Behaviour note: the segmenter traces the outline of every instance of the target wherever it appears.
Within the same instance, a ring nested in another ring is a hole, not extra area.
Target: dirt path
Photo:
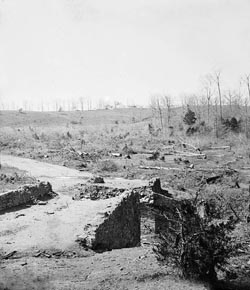
[[[1,155],[0,158],[1,163],[6,165],[15,167],[22,170],[26,171],[32,176],[42,181],[47,181],[51,183],[54,191],[58,193],[62,193],[67,194],[67,188],[68,188],[78,183],[83,183],[87,180],[94,176],[89,172],[81,172],[77,170],[57,165],[42,162],[31,159],[18,157],[10,155]],[[113,187],[122,187],[127,188],[143,186],[147,185],[147,182],[142,180],[129,180],[121,178],[105,178],[105,185]]]

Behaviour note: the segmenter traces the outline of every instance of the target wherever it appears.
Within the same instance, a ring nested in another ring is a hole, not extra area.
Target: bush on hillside
[[[188,109],[183,119],[183,122],[187,125],[189,126],[194,125],[197,119],[195,114],[188,106]]]
[[[230,120],[230,118],[224,119],[222,120],[222,124],[228,129],[233,132],[238,133],[241,131],[242,120],[240,119],[238,120],[234,117],[233,116]]]
[[[163,262],[170,262],[175,264],[181,271],[182,275],[186,278],[193,278],[212,281],[217,279],[216,269],[223,270],[223,266],[227,263],[227,259],[232,255],[236,249],[236,246],[231,238],[230,234],[234,229],[237,221],[231,218],[227,220],[221,220],[215,219],[208,215],[202,217],[198,214],[199,208],[194,200],[179,207],[175,207],[175,213],[169,214],[169,209],[161,212],[162,221],[165,221],[167,227],[159,233],[159,241],[154,250],[158,259]]]
[[[104,161],[100,161],[98,165],[98,169],[101,171],[111,172],[115,172],[118,171],[119,167],[118,166],[114,161],[110,160],[102,160]]]

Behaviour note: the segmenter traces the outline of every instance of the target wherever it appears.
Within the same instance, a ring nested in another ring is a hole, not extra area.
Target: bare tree
[[[55,110],[57,113],[58,109],[58,101],[56,99],[55,104]]]
[[[218,71],[216,72],[215,72],[214,76],[214,80],[217,88],[219,100],[220,117],[221,122],[223,120],[222,105],[222,100],[221,85],[221,73],[222,72]]]
[[[26,100],[23,101],[23,105],[25,112],[28,108],[28,101]]]
[[[248,75],[244,75],[246,76],[242,78],[243,83],[246,85],[247,92],[247,96],[244,101],[245,105],[245,133],[247,138],[249,137],[248,134],[248,107],[250,100],[250,74],[246,74]]]
[[[220,118],[221,122],[223,120],[222,105],[222,101],[221,86],[221,72],[219,71],[215,73],[215,78],[216,84],[218,91],[219,100],[220,112]]]
[[[244,82],[247,88],[247,90],[249,101],[250,99],[250,74],[246,75],[245,76],[243,79],[243,83]]]
[[[98,109],[104,109],[105,107],[105,100],[104,102],[103,98],[99,98],[98,103]]]
[[[42,99],[41,101],[41,110],[43,113],[44,109],[44,104]]]
[[[210,121],[210,108],[212,96],[213,79],[211,74],[207,74],[209,75],[206,75],[203,82],[204,84],[205,95],[207,102],[207,122],[209,125]]]
[[[73,111],[77,110],[77,106],[75,101],[76,100],[72,99],[71,104],[71,110]]]
[[[214,122],[215,126],[215,133],[217,139],[218,137],[218,100],[219,99],[215,98],[215,124]]]
[[[85,98],[81,97],[79,99],[81,110],[82,111],[84,111],[84,99]]]
[[[155,96],[151,98],[151,102],[150,106],[153,112],[153,114],[154,114],[158,117],[159,115],[161,129],[163,130],[164,127],[163,122],[163,115],[162,110],[161,97],[159,96]]]
[[[87,106],[88,110],[91,110],[92,108],[92,103],[91,98],[88,98],[87,102]]]
[[[171,96],[167,95],[166,95],[162,97],[162,100],[163,106],[166,112],[167,120],[167,126],[169,127],[171,124],[172,106],[173,106],[172,101],[172,100]]]
[[[228,90],[227,94],[224,95],[225,98],[228,102],[230,108],[230,112],[232,115],[233,111],[233,107],[232,109],[235,94],[230,90]]]
[[[247,139],[248,137],[248,109],[249,99],[247,96],[244,101],[245,109],[245,133]]]

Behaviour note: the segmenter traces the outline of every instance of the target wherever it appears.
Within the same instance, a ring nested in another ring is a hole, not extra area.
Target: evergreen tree
[[[194,124],[195,124],[197,118],[196,117],[194,112],[188,107],[187,109],[188,109],[183,119],[183,122],[188,125],[190,126]]]

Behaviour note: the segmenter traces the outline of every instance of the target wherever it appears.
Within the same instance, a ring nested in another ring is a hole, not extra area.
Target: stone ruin
[[[48,182],[41,182],[37,184],[27,185],[23,186],[16,190],[13,190],[2,193],[0,193],[0,212],[4,212],[5,211],[16,207],[34,203],[37,200],[46,198],[50,198],[52,195],[52,188],[50,183]]]
[[[160,179],[155,179],[149,183],[146,187],[127,190],[123,189],[105,187],[104,185],[96,185],[91,184],[84,188],[80,199],[75,199],[74,204],[78,205],[78,210],[79,218],[84,210],[85,203],[83,199],[87,198],[101,205],[96,212],[92,213],[94,219],[90,219],[89,223],[82,220],[77,229],[75,241],[82,246],[98,251],[102,251],[128,247],[134,247],[140,245],[141,233],[141,199],[160,213],[164,210],[170,218],[176,218],[176,208],[185,211],[188,207],[189,201],[187,200],[173,198],[173,195],[167,190],[161,188]],[[0,211],[5,211],[20,206],[33,203],[37,200],[44,199],[52,197],[52,188],[50,183],[42,182],[35,185],[27,185],[17,190],[0,194]],[[155,214],[154,219],[156,233],[167,232],[169,227],[174,225],[169,224],[161,214]],[[73,206],[67,209],[72,215],[76,214]],[[93,194],[86,195],[87,191],[93,190]],[[192,212],[188,219],[192,223]],[[56,211],[52,218],[57,215]],[[146,194],[149,198],[145,199]]]
[[[92,224],[88,232],[88,225],[85,229],[86,232],[82,235],[78,236],[77,240],[82,246],[90,248],[94,250],[101,250],[99,251],[123,248],[139,246],[140,244],[140,216],[139,199],[139,195],[136,191],[130,190],[132,191],[126,191],[119,196],[114,198],[114,202],[111,207],[106,208],[104,212],[102,212],[102,221],[94,225]]]

